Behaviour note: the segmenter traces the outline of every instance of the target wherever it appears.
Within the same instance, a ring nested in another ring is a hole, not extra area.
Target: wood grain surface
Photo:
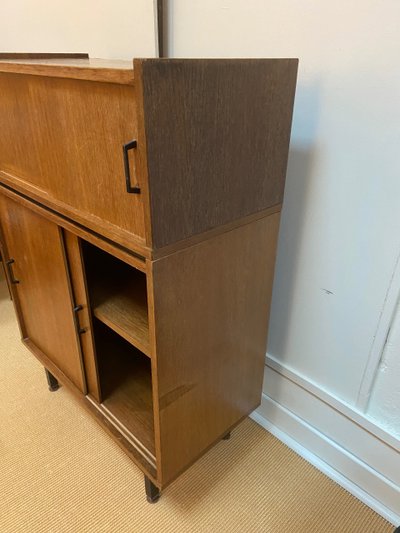
[[[48,357],[83,393],[86,389],[80,348],[74,321],[72,298],[60,229],[54,224],[0,194],[0,210],[2,229],[10,258],[14,259],[13,274],[19,282],[15,287],[15,294],[18,299],[25,337]]]
[[[154,426],[152,401],[151,368],[150,360],[127,342],[102,324],[98,324],[94,326],[97,346],[97,353],[102,393],[102,403],[117,419],[127,429],[154,455],[155,450],[154,439]]]
[[[83,253],[86,275],[86,280],[89,291],[92,313],[100,320],[145,354],[150,357],[146,277],[144,273],[104,251],[85,242],[82,242]]]
[[[12,287],[24,341],[46,366],[83,398],[88,385],[87,403],[100,422],[160,488],[169,484],[256,407],[260,401],[280,211],[283,197],[298,60],[287,59],[191,60],[150,59],[127,64],[105,64],[77,58],[0,58],[0,114],[2,130],[0,137],[0,232],[5,256],[15,256],[14,275],[22,282]],[[128,155],[133,183],[140,185],[141,195],[126,193],[122,145],[136,138],[138,147]],[[76,324],[86,330],[82,337],[83,362]],[[74,324],[73,305],[83,306]]]
[[[35,76],[41,76],[76,79],[128,85],[133,85],[134,82],[133,61],[94,59],[90,59],[86,54],[78,54],[74,55],[64,54],[10,54],[6,53],[2,56],[0,53],[0,72],[20,74],[27,74]]]
[[[286,171],[292,113],[297,71],[297,59],[211,60],[150,59],[141,61],[141,72],[137,71],[143,91],[143,108],[147,150],[153,248],[159,248],[267,208],[282,202]]]
[[[74,306],[81,306],[80,311],[76,314],[77,328],[85,331],[80,336],[80,341],[81,345],[85,371],[85,375],[88,391],[97,401],[101,402],[101,393],[95,351],[92,320],[86,283],[86,277],[79,238],[75,235],[67,231],[63,231],[63,237],[70,276],[74,301]]]
[[[123,280],[108,279],[101,281],[93,288],[93,312],[94,316],[103,322],[146,355],[150,357],[148,316],[147,307],[146,284],[145,277],[141,278],[133,276],[129,279]]]
[[[115,240],[117,230],[139,237],[144,241],[145,234],[142,195],[127,193],[122,149],[123,145],[137,136],[136,112],[134,89],[126,86],[65,79],[9,74],[0,74],[0,112],[2,131],[0,138],[0,169],[6,173],[2,181],[34,197],[46,205]],[[134,180],[134,154],[132,154],[131,171]]]
[[[163,486],[175,477],[236,423],[260,404],[268,322],[280,214],[274,214],[153,262],[154,306],[158,388],[160,419],[161,467],[160,478]]]
[[[141,271],[146,271],[146,266],[145,257],[151,257],[151,252],[146,246],[140,245],[136,242],[130,249],[120,245],[118,242],[114,242],[103,235],[98,234],[83,226],[74,220],[68,219],[61,214],[42,205],[27,196],[20,193],[0,183],[0,193],[18,203],[37,213],[65,229],[84,239],[84,240],[117,257]],[[2,174],[0,170],[0,181],[2,178]]]

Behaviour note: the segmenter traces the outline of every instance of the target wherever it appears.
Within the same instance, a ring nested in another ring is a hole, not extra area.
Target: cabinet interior
[[[84,241],[82,248],[93,315],[150,358],[147,296],[146,275],[140,271],[98,248]]]
[[[150,463],[155,463],[154,418],[152,394],[152,380],[148,333],[148,320],[146,275],[140,271],[85,241],[82,241],[82,256],[84,261],[89,298],[93,321],[93,333],[99,384],[101,392],[101,403],[98,407],[114,426],[118,428],[121,432]]]

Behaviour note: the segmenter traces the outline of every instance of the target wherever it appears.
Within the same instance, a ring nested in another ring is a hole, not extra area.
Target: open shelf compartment
[[[90,298],[93,315],[146,355],[150,357],[147,295],[146,275],[140,271],[94,246],[84,242],[82,246]]]
[[[93,325],[93,334],[100,401],[90,400],[108,421],[114,426],[152,468],[156,469],[151,363],[148,336],[148,323],[146,275],[140,271],[83,240],[81,245]]]
[[[98,370],[101,390],[102,401],[99,407],[103,413],[138,450],[151,463],[155,463],[154,416],[153,412],[151,366],[151,360],[98,320],[94,320],[94,332]]]

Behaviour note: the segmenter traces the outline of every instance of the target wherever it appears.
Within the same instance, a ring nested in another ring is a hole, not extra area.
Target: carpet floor
[[[225,533],[290,533],[388,533],[393,531],[393,526],[325,476],[250,419],[242,423],[233,433],[230,441],[222,441],[166,490],[157,504],[147,504],[144,495],[143,476],[137,468],[81,407],[67,389],[63,388],[53,394],[48,391],[43,368],[19,341],[19,332],[3,276],[0,286],[0,533],[60,533],[64,532],[167,533]]]

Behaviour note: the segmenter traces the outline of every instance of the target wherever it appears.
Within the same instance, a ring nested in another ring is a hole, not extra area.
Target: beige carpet
[[[205,532],[337,533],[384,533],[394,531],[392,526],[310,465],[249,419],[235,430],[230,441],[223,441],[166,490],[158,504],[150,505],[145,502],[142,475],[118,447],[77,403],[70,393],[64,388],[55,393],[48,392],[43,369],[33,356],[21,345],[12,305],[7,296],[5,283],[2,278],[0,287],[0,533],[73,532],[131,532]]]

